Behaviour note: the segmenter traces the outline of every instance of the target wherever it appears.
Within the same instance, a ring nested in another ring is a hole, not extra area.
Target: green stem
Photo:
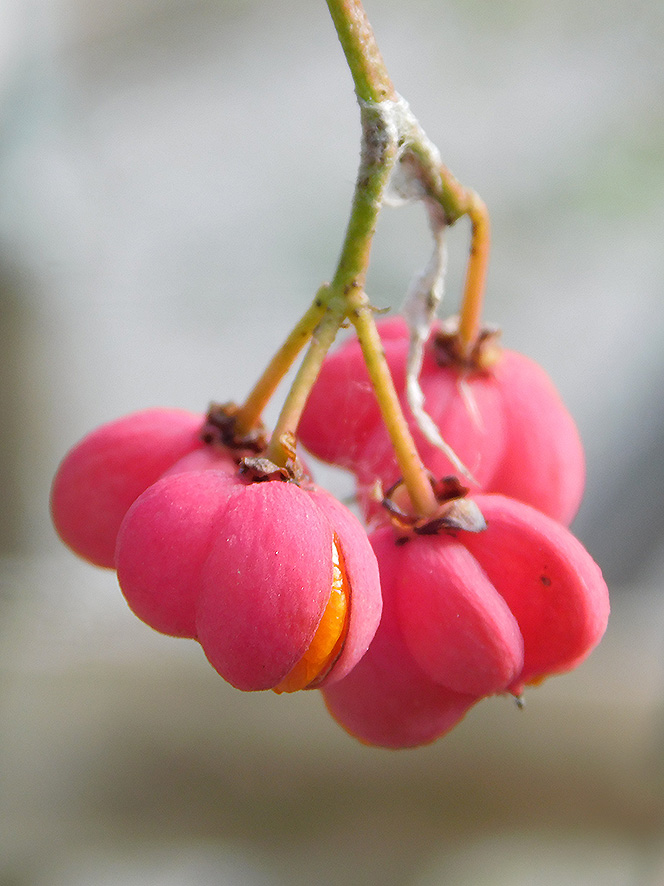
[[[427,472],[422,462],[404,416],[375,323],[371,306],[367,303],[354,310],[350,317],[356,330],[370,378],[375,391],[383,419],[393,445],[403,481],[409,495],[412,506],[418,516],[431,516],[439,507]]]
[[[389,77],[370,24],[359,0],[327,0],[327,4],[354,81],[357,97],[362,102],[378,102],[397,99],[397,94]]]
[[[314,331],[309,347],[301,364],[284,403],[273,432],[265,456],[277,465],[285,465],[290,453],[289,439],[295,432],[307,399],[325,357],[335,338],[343,319],[339,313],[329,310]]]
[[[376,225],[390,177],[397,159],[397,135],[394,127],[374,104],[361,105],[361,118],[363,131],[361,159],[349,220],[336,271],[329,288],[335,295],[345,298],[354,291],[362,291],[364,287]]]
[[[327,287],[323,286],[319,290],[312,304],[272,359],[238,412],[236,418],[236,429],[239,434],[246,433],[260,422],[262,412],[286,374],[303,348],[312,336],[313,332],[326,310]]]
[[[348,227],[335,275],[330,285],[331,293],[343,301],[345,314],[355,326],[383,419],[391,439],[402,476],[416,513],[423,516],[433,513],[437,506],[427,472],[419,456],[398,398],[373,317],[373,312],[364,288],[376,223],[399,152],[398,97],[387,72],[360,0],[326,0],[353,78],[360,106],[363,135],[361,159]]]

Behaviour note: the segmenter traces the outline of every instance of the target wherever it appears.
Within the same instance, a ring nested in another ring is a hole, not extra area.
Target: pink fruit
[[[381,601],[377,563],[363,528],[351,513],[324,491],[277,480],[253,482],[245,475],[203,466],[202,470],[170,472],[143,493],[127,513],[118,537],[117,560],[119,582],[132,610],[152,627],[165,633],[197,638],[213,666],[233,685],[243,690],[272,689],[288,692],[342,678],[367,650],[380,619]]]
[[[99,566],[113,568],[116,540],[121,522],[134,500],[180,458],[203,446],[198,436],[204,422],[204,416],[177,409],[156,408],[134,413],[99,427],[86,436],[67,453],[59,467],[54,479],[51,492],[51,514],[56,529],[62,540],[79,555]]]
[[[485,368],[460,367],[445,348],[443,333],[436,329],[426,345],[420,379],[426,409],[446,442],[473,476],[460,478],[473,489],[501,493],[524,501],[565,524],[571,523],[581,499],[585,478],[583,447],[574,423],[546,373],[529,359],[509,350],[496,354],[495,362]],[[393,485],[400,473],[368,379],[357,340],[351,339],[327,358],[312,391],[300,424],[300,440],[316,456],[352,469],[358,479],[358,492],[367,516],[376,516],[376,505],[370,494],[379,480],[385,490]],[[405,396],[405,371],[409,342],[405,321],[395,318],[378,324],[390,369],[423,462],[436,478],[461,472],[439,448],[427,441],[412,418]]]
[[[395,586],[401,627],[410,653],[431,678],[456,690],[485,695],[504,690],[519,694],[525,684],[572,668],[588,655],[604,634],[609,616],[609,593],[598,566],[574,536],[562,525],[527,505],[499,495],[472,496],[487,522],[486,529],[478,533],[459,531],[454,539],[448,532],[412,537],[402,546]]]
[[[598,567],[578,541],[560,524],[531,507],[500,495],[479,495],[473,498],[486,518],[486,529],[477,533],[462,531],[405,535],[386,525],[374,532],[370,538],[379,563],[384,599],[382,622],[368,651],[345,679],[323,690],[327,706],[341,725],[362,741],[387,747],[408,747],[433,740],[450,729],[478,698],[501,691],[520,695],[526,685],[577,666],[599,642],[606,628],[609,612],[608,592]]]

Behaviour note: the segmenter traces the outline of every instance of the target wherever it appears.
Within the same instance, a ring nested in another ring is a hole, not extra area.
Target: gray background
[[[574,528],[602,566],[611,586],[614,612],[606,640],[580,671],[530,692],[523,713],[505,699],[485,700],[449,737],[426,749],[396,754],[359,747],[329,720],[316,693],[284,698],[236,693],[215,675],[195,645],[158,636],[133,619],[111,574],[80,563],[57,542],[46,513],[50,480],[64,451],[92,427],[133,410],[160,404],[203,410],[210,399],[241,399],[336,263],[358,162],[359,122],[351,82],[323,0],[4,0],[0,5],[0,469],[0,886],[337,883],[398,884],[664,884],[663,662],[664,322],[664,52],[664,7],[656,0],[409,0],[372,0],[367,6],[392,77],[457,177],[480,192],[491,210],[494,239],[485,317],[502,325],[505,343],[536,358],[550,372],[578,422],[588,454],[588,492]],[[430,248],[422,208],[408,207],[381,216],[368,286],[374,304],[397,307]],[[469,234],[462,221],[451,233],[446,311],[455,311]],[[346,477],[324,468],[320,476],[340,495],[352,488]]]

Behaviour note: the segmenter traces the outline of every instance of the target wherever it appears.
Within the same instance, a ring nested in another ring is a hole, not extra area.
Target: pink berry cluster
[[[608,591],[596,563],[565,526],[576,513],[584,485],[584,457],[576,427],[543,369],[519,354],[499,351],[493,335],[487,335],[469,361],[454,354],[454,335],[439,327],[427,344],[420,381],[427,409],[447,441],[473,473],[469,490],[451,478],[439,484],[440,512],[436,518],[410,527],[397,506],[398,482],[379,507],[370,492],[377,481],[390,488],[398,479],[398,468],[376,405],[357,340],[353,339],[329,356],[313,388],[300,425],[300,440],[318,457],[351,469],[357,477],[359,498],[367,518],[379,524],[369,537],[380,566],[384,614],[370,649],[348,677],[323,691],[329,711],[349,732],[368,744],[402,748],[429,742],[449,731],[480,698],[502,692],[520,697],[525,686],[574,667],[597,645],[605,630],[609,613]],[[384,350],[406,413],[405,382],[409,337],[405,322],[398,317],[379,324]],[[434,478],[450,475],[454,469],[443,452],[429,443],[412,419],[411,431]]]
[[[469,471],[470,480],[454,478],[455,468],[411,420],[411,430],[430,474],[438,510],[424,518],[413,515],[356,339],[327,356],[302,415],[298,437],[314,455],[354,471],[363,515],[374,527],[369,536],[356,516],[306,475],[292,445],[285,468],[266,458],[267,437],[261,428],[245,435],[236,433],[233,407],[212,407],[206,416],[173,409],[148,409],[110,423],[90,433],[65,456],[52,485],[51,511],[58,534],[77,553],[96,565],[116,569],[121,588],[133,612],[158,632],[198,640],[214,669],[241,690],[321,688],[329,711],[345,729],[365,743],[394,748],[426,744],[450,730],[479,699],[503,692],[520,698],[525,686],[574,667],[589,654],[604,633],[609,613],[608,593],[598,566],[566,527],[580,502],[584,480],[583,452],[575,426],[548,378],[537,365],[517,354],[500,351],[491,335],[483,336],[471,358],[461,359],[454,349],[454,334],[439,326],[427,344],[420,381],[427,410]],[[380,324],[383,347],[404,406],[409,335],[405,322],[397,317]]]

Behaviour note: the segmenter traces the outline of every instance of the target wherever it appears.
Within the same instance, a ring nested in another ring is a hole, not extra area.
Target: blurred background
[[[349,76],[324,0],[0,0],[0,779],[0,886],[131,886],[363,884],[406,886],[510,884],[664,885],[664,407],[664,6],[656,0],[368,0],[366,5],[393,80],[458,178],[484,196],[495,231],[485,318],[502,326],[506,345],[529,354],[548,369],[579,424],[588,454],[588,493],[574,528],[603,568],[612,592],[613,615],[605,641],[578,671],[529,693],[523,712],[507,699],[485,700],[448,737],[425,749],[392,753],[359,746],[329,719],[317,693],[241,695],[221,681],[195,644],[157,636],[128,613],[113,575],[81,563],[58,543],[47,516],[50,480],[65,450],[96,425],[149,405],[204,410],[210,400],[241,399],[335,265],[348,214],[359,150],[359,117]],[[431,247],[424,213],[416,206],[382,213],[368,287],[375,305],[396,308]],[[450,233],[446,314],[455,312],[469,234],[461,221]],[[318,475],[339,495],[350,492],[349,478],[325,468]]]

